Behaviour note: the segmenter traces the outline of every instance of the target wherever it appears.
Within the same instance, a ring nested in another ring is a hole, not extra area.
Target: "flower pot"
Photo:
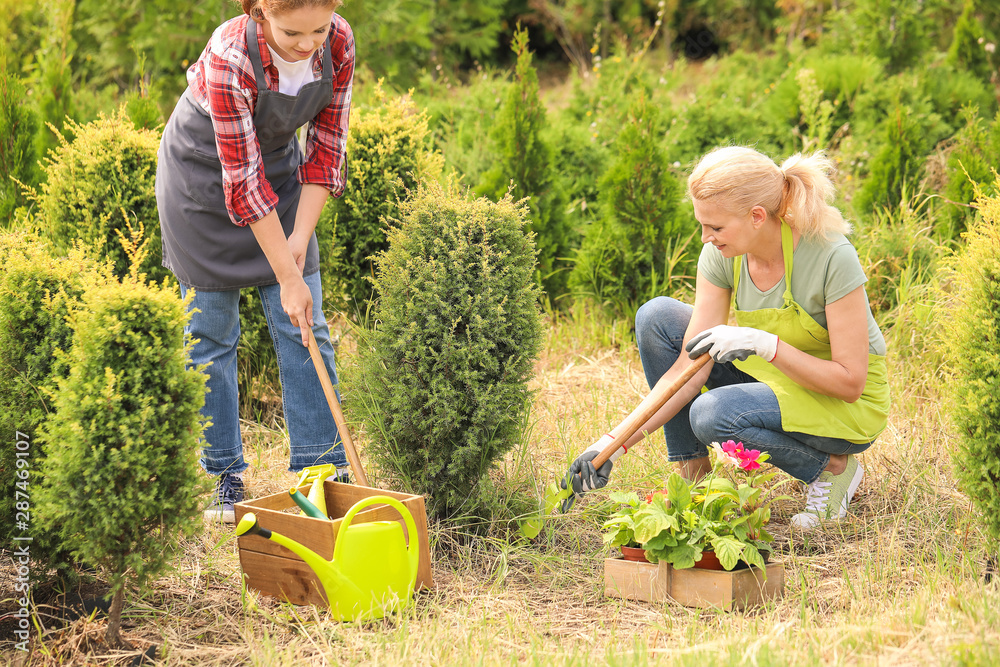
[[[648,562],[643,548],[639,547],[622,546],[621,550],[624,560],[635,562]]]
[[[726,571],[722,565],[714,551],[706,549],[702,551],[701,560],[696,562],[694,567],[704,569]],[[748,564],[742,560],[739,560],[733,570],[739,570],[749,568]],[[765,551],[762,554],[765,563],[769,563],[769,553]]]

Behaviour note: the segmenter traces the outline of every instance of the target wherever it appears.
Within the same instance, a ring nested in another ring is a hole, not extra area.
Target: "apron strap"
[[[794,302],[791,289],[791,279],[793,263],[792,259],[794,247],[794,241],[790,227],[782,218],[781,223],[781,236],[784,268],[785,272],[785,289],[783,295],[783,300],[786,307]],[[737,310],[736,297],[740,281],[743,255],[734,258],[734,268],[733,289],[731,299],[731,310]]]
[[[248,48],[248,54],[253,65],[258,92],[266,89],[265,78],[259,46],[257,30],[257,23],[252,17],[248,17],[246,32],[246,36]]]

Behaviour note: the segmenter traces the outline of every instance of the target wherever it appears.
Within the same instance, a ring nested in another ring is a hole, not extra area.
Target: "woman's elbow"
[[[849,385],[843,388],[843,394],[839,397],[847,403],[854,403],[860,399],[864,392],[866,382],[864,378],[860,382],[856,381],[852,381]]]

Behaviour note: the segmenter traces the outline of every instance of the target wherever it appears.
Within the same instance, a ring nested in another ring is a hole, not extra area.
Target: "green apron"
[[[770,363],[753,354],[745,361],[732,362],[741,370],[769,386],[776,396],[780,407],[783,431],[843,439],[856,444],[871,443],[886,426],[890,401],[885,356],[869,354],[868,375],[862,396],[855,403],[851,403],[804,388]],[[832,360],[829,332],[814,320],[809,313],[794,301],[791,290],[793,239],[790,227],[782,221],[781,230],[785,275],[784,307],[746,311],[739,310],[736,298],[741,272],[742,256],[735,257],[735,271],[732,301],[738,326],[755,328],[775,334],[789,345],[818,358]]]

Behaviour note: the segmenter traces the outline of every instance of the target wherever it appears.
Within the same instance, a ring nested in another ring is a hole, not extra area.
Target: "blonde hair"
[[[688,178],[688,194],[692,199],[709,200],[735,213],[749,212],[755,206],[762,206],[770,217],[782,219],[805,235],[824,236],[834,233],[849,234],[851,227],[838,209],[831,205],[834,195],[834,186],[828,175],[833,165],[821,150],[808,156],[796,154],[784,161],[780,167],[770,158],[751,148],[732,146],[714,149],[702,158]]]
[[[242,6],[244,13],[257,20],[263,20],[262,12],[266,10],[269,14],[280,14],[305,7],[320,6],[334,11],[342,5],[342,0],[233,0]]]

